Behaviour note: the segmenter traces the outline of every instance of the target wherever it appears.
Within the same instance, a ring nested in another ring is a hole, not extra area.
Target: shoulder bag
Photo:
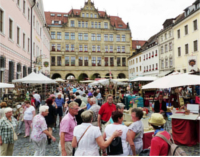
[[[14,141],[18,140],[17,134],[16,134],[12,125],[9,121],[5,119],[6,122],[12,127],[14,136]]]
[[[121,137],[116,137],[107,148],[107,154],[110,155],[118,155],[123,154],[123,150]]]

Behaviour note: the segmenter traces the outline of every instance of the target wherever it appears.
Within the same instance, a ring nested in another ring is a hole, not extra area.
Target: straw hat
[[[166,121],[162,115],[158,113],[153,113],[151,116],[151,117],[148,122],[153,125],[157,126],[161,126],[165,124],[166,122]]]

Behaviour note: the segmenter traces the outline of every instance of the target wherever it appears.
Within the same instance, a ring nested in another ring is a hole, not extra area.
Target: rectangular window
[[[168,52],[168,45],[166,43],[165,48],[165,52]]]
[[[17,0],[17,4],[20,8],[20,0]]]
[[[81,25],[81,21],[78,21],[78,26],[80,29]]]
[[[10,18],[9,20],[9,38],[12,39],[13,39],[13,22]]]
[[[95,34],[92,34],[92,41],[95,41]]]
[[[0,8],[0,32],[3,32],[3,17],[4,13]]]
[[[167,38],[167,33],[165,33],[165,41]]]
[[[110,52],[113,52],[113,46],[110,46]]]
[[[75,40],[75,33],[71,33],[71,40]]]
[[[89,17],[89,15],[90,14],[86,13],[86,17]]]
[[[169,51],[172,51],[172,43],[170,41],[169,46]]]
[[[82,28],[84,28],[84,20],[82,23]]]
[[[26,41],[25,37],[25,33],[23,33],[23,49],[25,49],[25,39]]]
[[[27,45],[27,49],[29,53],[30,51],[30,39],[28,38]]]
[[[105,66],[108,66],[108,57],[105,57]]]
[[[86,14],[82,13],[82,17],[86,16],[84,15]]]
[[[94,22],[91,22],[91,28],[94,28]]]
[[[23,14],[25,14],[26,6],[26,1],[24,0],[23,3]]]
[[[187,43],[185,46],[185,54],[188,54],[189,52],[189,47]]]
[[[198,29],[198,27],[197,20],[195,20],[194,22],[193,20],[194,31]]]
[[[71,66],[75,66],[75,57],[71,57]]]
[[[104,41],[108,41],[108,34],[105,34],[104,37]]]
[[[180,30],[181,29],[177,30],[177,36],[179,40],[180,37]]]
[[[108,46],[105,46],[105,52],[108,52]]]
[[[163,46],[161,46],[161,54],[163,54],[164,50],[163,51]]]
[[[194,41],[194,52],[198,51],[198,41],[196,41],[198,40]]]
[[[86,22],[86,28],[88,28],[88,22]]]
[[[121,41],[120,40],[120,35],[117,35],[117,42]]]
[[[117,66],[121,66],[121,58],[119,56],[117,59]]]
[[[55,56],[51,56],[51,66],[55,66]]]
[[[142,71],[142,67],[140,65],[140,71]]]
[[[69,49],[69,44],[66,44],[66,50],[68,53]]]
[[[98,23],[99,27],[100,29],[101,27],[101,22]]]
[[[95,28],[99,28],[97,26],[97,22],[95,22]]]
[[[65,66],[69,66],[69,56],[65,56]]]
[[[110,57],[110,66],[114,66],[114,58],[112,57]]]
[[[33,15],[33,27],[35,27],[35,15]]]
[[[125,46],[122,46],[122,53],[125,53]]]
[[[101,57],[97,57],[97,66],[101,66]]]
[[[114,35],[110,34],[110,41],[113,41],[113,36]]]
[[[97,14],[95,14],[94,17],[97,18]]]
[[[126,66],[126,58],[122,58],[122,66]]]
[[[88,57],[84,57],[84,66],[88,66]]]
[[[36,56],[35,51],[35,43],[33,43],[33,56]],[[52,43],[52,45],[53,45],[53,44]]]
[[[181,54],[181,47],[178,47],[178,55],[180,58]]]
[[[98,52],[102,51],[100,50],[100,46],[98,44],[97,48],[97,52]]]
[[[107,29],[108,29],[108,23],[106,22],[104,22],[104,28]]]
[[[86,45],[84,45],[84,51],[87,52],[88,52],[88,46]]]
[[[79,66],[83,66],[83,57],[79,57]]]
[[[96,66],[96,57],[92,57],[92,66]]]
[[[61,32],[57,32],[57,39],[59,39],[60,41],[61,37]]]
[[[61,56],[57,56],[57,66],[61,66]]]
[[[71,20],[71,27],[75,27],[74,20]]]
[[[101,41],[101,34],[97,34],[97,41]]]
[[[185,28],[185,35],[189,34],[188,33],[188,25],[186,25]]]
[[[169,60],[170,67],[173,67],[173,61],[171,57]]]
[[[168,66],[168,59],[165,59],[165,68],[169,67]]]
[[[96,46],[94,44],[92,47],[92,52],[96,52]]]
[[[69,40],[69,33],[67,32],[65,32],[65,40]]]
[[[57,44],[57,51],[61,51],[61,44]]]
[[[85,33],[84,36],[84,40],[88,40],[88,33]]]
[[[20,29],[21,28],[17,27],[17,44],[20,45]]]
[[[71,47],[71,51],[74,52],[74,44],[72,44]]]
[[[117,52],[120,53],[121,51],[121,49],[119,45],[117,48]]]
[[[81,34],[80,32],[78,38],[79,36],[79,40],[83,40],[82,36],[82,32]]]
[[[139,57],[139,62],[141,62],[141,57]],[[153,51],[152,56],[154,53]]]
[[[93,18],[93,14],[90,14],[90,17]]]
[[[126,35],[122,35],[122,41],[125,42],[126,41],[125,36]]]
[[[83,50],[83,49],[82,45],[79,45],[79,51],[82,52]]]
[[[52,44],[52,51],[55,51],[55,44]]]
[[[161,68],[164,69],[164,60],[161,60]]]
[[[30,9],[28,7],[28,22],[30,19]]]

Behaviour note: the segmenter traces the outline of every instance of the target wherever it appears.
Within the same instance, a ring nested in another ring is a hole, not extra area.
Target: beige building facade
[[[96,78],[105,78],[111,71],[113,78],[128,78],[128,68],[127,59],[130,55],[131,37],[131,32],[128,23],[126,25],[122,20],[122,19],[116,16],[110,16],[105,12],[97,10],[92,2],[89,0],[85,2],[85,6],[79,10],[75,9],[70,10],[70,12],[66,13],[44,12],[47,20],[47,24],[50,30],[51,38],[51,78],[56,78],[60,77],[66,79],[72,75],[77,79]]]

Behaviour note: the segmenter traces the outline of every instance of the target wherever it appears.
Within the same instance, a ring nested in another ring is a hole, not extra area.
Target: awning
[[[164,71],[159,74],[158,73],[158,77],[163,77],[168,75],[174,72],[174,70],[172,71]]]

